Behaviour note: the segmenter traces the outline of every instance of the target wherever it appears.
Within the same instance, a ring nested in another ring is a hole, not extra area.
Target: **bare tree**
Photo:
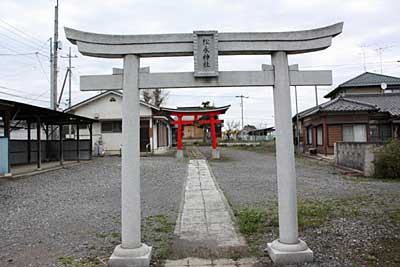
[[[169,92],[161,89],[154,89],[152,92],[153,104],[158,107],[160,107],[167,99],[169,95]]]
[[[227,120],[226,126],[228,129],[228,131],[232,131],[239,128],[240,124],[240,122],[238,121],[233,120],[229,120],[228,122]]]
[[[228,139],[229,140],[233,139],[232,138],[232,136],[235,130],[239,129],[240,123],[239,121],[231,120],[230,120],[226,122],[226,127],[228,128],[226,132]]]
[[[152,103],[151,102],[152,99],[150,90],[142,90],[141,93],[142,91],[142,95],[144,102],[148,103]]]
[[[143,99],[146,103],[149,103],[159,107],[164,103],[165,103],[169,95],[169,92],[162,89],[149,89],[145,90],[141,90]]]

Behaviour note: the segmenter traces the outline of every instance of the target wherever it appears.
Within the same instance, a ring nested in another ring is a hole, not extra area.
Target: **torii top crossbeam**
[[[65,28],[66,38],[77,45],[80,52],[85,55],[95,57],[99,57],[120,58],[127,54],[133,54],[143,57],[191,56],[194,52],[193,33],[179,34],[130,35],[118,35],[91,33],[77,30],[69,28]],[[281,32],[265,32],[249,33],[245,32],[231,33],[218,33],[218,55],[269,54],[275,51],[285,51],[289,54],[294,54],[305,53],[324,49],[330,46],[332,38],[342,32],[343,23],[338,23],[329,26],[310,30]]]

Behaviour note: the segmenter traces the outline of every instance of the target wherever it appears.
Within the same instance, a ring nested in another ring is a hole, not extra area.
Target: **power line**
[[[19,56],[34,55],[39,53],[37,52],[30,52],[26,53],[7,53],[9,54],[5,53],[0,53],[0,56]]]
[[[33,35],[32,35],[25,30],[19,29],[15,26],[11,24],[0,18],[0,22],[7,25],[12,28],[16,31],[20,33],[17,34],[21,36],[25,36],[35,40],[32,40],[41,44],[42,42],[43,41],[39,39]],[[27,37],[23,37],[25,38]]]
[[[27,93],[26,91],[22,90],[15,89],[0,85],[0,88],[4,90],[8,90],[10,91],[23,93],[25,95],[35,96],[39,96],[39,94],[37,94]]]
[[[0,44],[0,47],[2,47],[6,49],[15,53],[20,53],[20,51],[15,50],[15,49],[4,46],[5,45]],[[28,55],[23,56],[27,58],[31,61],[29,62],[32,63],[32,62],[36,64],[36,62]],[[20,59],[19,57],[18,59]],[[23,63],[25,63],[24,61]]]
[[[47,74],[44,69],[41,61],[38,55],[39,54],[35,54],[40,66],[41,71],[45,77],[48,82],[50,82],[49,77],[48,78]]]
[[[50,101],[46,100],[36,99],[24,96],[8,93],[0,91],[0,94],[2,94],[10,96],[19,98],[28,100],[37,101],[44,102],[48,103]]]
[[[346,63],[342,64],[335,64],[317,65],[309,65],[301,66],[301,68],[306,68],[323,67],[334,67],[351,66],[359,66],[363,65],[363,64],[357,63]],[[382,64],[387,64],[392,63],[390,64],[397,63],[397,61],[396,60],[392,61],[382,61]],[[381,64],[380,60],[379,62],[366,62],[365,64],[368,65],[372,65]]]
[[[47,94],[51,91],[49,89],[47,90],[41,94],[36,98],[30,101],[31,102],[39,100],[38,99],[46,94]],[[49,103],[49,101],[44,101],[47,103]]]
[[[20,45],[27,46],[25,47],[30,47],[30,49],[35,49],[36,51],[37,47],[33,45],[32,44],[27,42],[28,41],[18,39],[1,32],[0,31],[0,35],[1,35],[9,39],[10,40],[11,40]]]

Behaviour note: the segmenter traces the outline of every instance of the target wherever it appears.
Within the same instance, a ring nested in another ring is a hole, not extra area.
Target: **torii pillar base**
[[[270,257],[273,262],[277,264],[296,264],[313,261],[313,251],[309,249],[307,245],[304,241],[300,240],[297,244],[285,244],[278,241],[280,240],[276,240],[271,243],[267,243],[267,250]]]
[[[179,160],[184,158],[183,150],[177,150],[176,153],[176,159],[178,159]]]
[[[113,253],[108,262],[111,267],[133,267],[131,266],[140,267],[149,267],[151,258],[152,247],[147,246],[146,244],[142,244],[141,247],[134,249],[125,249],[118,245],[115,249]]]
[[[220,159],[220,151],[217,149],[212,149],[212,151],[211,155],[212,159]]]

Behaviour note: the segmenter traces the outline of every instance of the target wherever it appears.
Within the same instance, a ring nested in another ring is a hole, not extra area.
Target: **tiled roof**
[[[310,108],[298,114],[300,118],[309,116],[318,112],[350,112],[367,111],[388,112],[392,116],[400,116],[400,93],[387,93],[385,94],[355,94],[351,95],[341,96],[315,107]]]
[[[345,98],[365,102],[370,104],[375,105],[378,107],[380,112],[387,112],[391,114],[393,116],[400,116],[400,93],[387,93],[385,94],[376,94],[370,95],[372,94],[352,95],[346,95]]]
[[[332,91],[328,93],[325,97],[327,98],[331,97],[341,89],[343,88],[364,87],[375,86],[379,86],[383,83],[387,84],[389,86],[400,86],[400,78],[391,76],[373,73],[369,72],[366,72],[341,84]]]
[[[381,83],[385,83],[388,85],[400,85],[400,78],[396,77],[379,74],[367,72],[364,73],[358,76],[339,85],[339,87],[350,87],[371,86],[380,86]]]
[[[323,111],[368,111],[377,110],[377,107],[368,103],[365,103],[345,98],[340,97],[328,102],[321,105],[320,110]]]

